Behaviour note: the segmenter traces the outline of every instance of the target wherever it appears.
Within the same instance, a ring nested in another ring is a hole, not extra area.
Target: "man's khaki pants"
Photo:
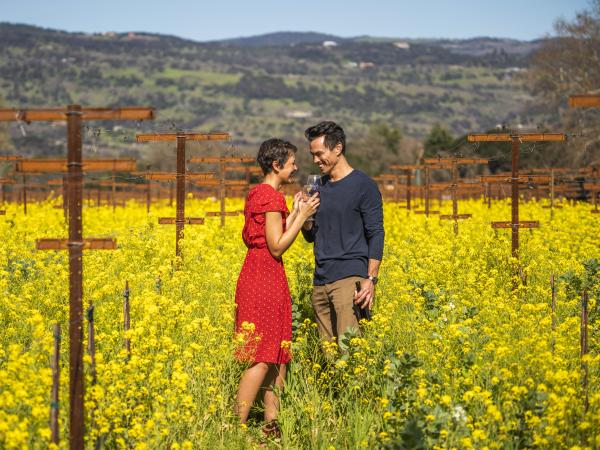
[[[334,337],[337,339],[346,331],[350,329],[357,331],[359,330],[358,322],[353,310],[353,304],[355,289],[355,281],[363,281],[363,277],[353,276],[327,284],[313,287],[312,305],[315,311],[319,334],[322,340],[327,341],[332,341]]]

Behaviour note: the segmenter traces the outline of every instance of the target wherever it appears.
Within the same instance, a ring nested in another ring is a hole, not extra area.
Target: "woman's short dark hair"
[[[324,140],[324,144],[329,150],[333,150],[338,144],[342,144],[342,149],[341,153],[344,154],[346,146],[346,139],[344,131],[341,126],[331,121],[324,121],[316,125],[308,128],[305,132],[305,136],[310,143],[321,136],[325,136]]]
[[[273,167],[273,162],[277,161],[280,166],[283,167],[287,161],[290,155],[297,152],[297,147],[285,140],[275,138],[271,138],[263,142],[260,147],[257,156],[257,161],[265,175],[272,171]]]

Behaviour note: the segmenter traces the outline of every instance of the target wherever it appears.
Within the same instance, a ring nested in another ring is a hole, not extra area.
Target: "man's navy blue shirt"
[[[382,198],[377,185],[369,176],[358,170],[353,171],[340,180],[333,182],[328,175],[323,176],[320,191],[320,203],[312,229],[308,231],[302,230],[305,239],[309,242],[314,242],[314,251],[316,263],[314,277],[314,285],[323,285],[352,276],[367,277],[368,259],[381,260],[383,255],[384,236]]]

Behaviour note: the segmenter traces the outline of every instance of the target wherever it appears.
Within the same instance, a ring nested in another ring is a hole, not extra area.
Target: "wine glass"
[[[319,192],[319,185],[307,184],[303,186],[303,195],[305,202],[317,192]]]
[[[320,175],[308,175],[307,180],[307,184],[317,186],[316,190],[317,189],[318,191],[318,186],[322,185],[321,184],[321,179]]]
[[[317,177],[316,181],[309,176],[309,180],[310,180],[314,181],[314,185],[310,183],[303,186],[303,197],[304,201],[306,201],[316,193],[319,192],[320,186],[320,178]],[[314,221],[314,215],[307,219],[309,221]]]
[[[318,175],[308,175],[306,184],[303,188],[303,192],[305,196],[305,200],[306,200],[320,190],[321,184],[321,177]]]

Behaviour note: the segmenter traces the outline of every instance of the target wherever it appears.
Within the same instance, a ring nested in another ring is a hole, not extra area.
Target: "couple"
[[[376,183],[365,174],[351,167],[345,157],[345,135],[343,129],[333,122],[323,122],[307,129],[305,133],[314,163],[318,165],[323,175],[319,193],[307,199],[296,193],[291,214],[279,189],[296,172],[295,155],[297,148],[289,142],[271,138],[260,145],[257,160],[264,174],[264,181],[249,192],[245,203],[243,238],[248,250],[237,284],[236,295],[236,333],[244,338],[244,344],[237,349],[237,358],[251,364],[241,377],[236,402],[236,411],[242,423],[246,422],[251,407],[260,389],[264,389],[264,414],[266,423],[263,432],[269,436],[277,437],[281,434],[276,420],[279,402],[273,388],[282,389],[286,373],[286,365],[291,359],[290,348],[292,337],[291,298],[281,256],[291,245],[300,232],[308,242],[314,242],[315,268],[312,300],[320,336],[324,340],[335,340],[349,328],[359,329],[353,306],[371,308],[384,242],[382,199]],[[360,291],[355,285],[360,281]]]

